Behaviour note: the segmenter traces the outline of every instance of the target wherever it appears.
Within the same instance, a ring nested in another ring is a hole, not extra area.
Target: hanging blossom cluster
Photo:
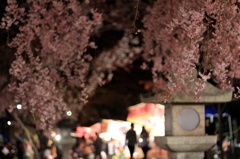
[[[221,2],[216,0],[214,3],[210,1],[206,1],[205,4],[206,17],[205,24],[208,28],[207,27],[207,32],[204,38],[204,44],[201,48],[203,54],[203,61],[202,65],[208,69],[212,69],[213,79],[218,84],[220,88],[229,90],[233,90],[232,85],[232,79],[236,78],[240,78],[239,64],[240,60],[239,56],[240,48],[240,16],[239,9],[235,3],[237,3],[233,0],[229,1],[225,1]]]
[[[161,0],[156,2],[149,12],[143,20],[145,28],[144,35],[145,44],[144,49],[145,53],[144,56],[149,65],[152,66],[152,73],[156,91],[162,90],[171,97],[178,92],[182,92],[188,94],[189,90],[193,90],[193,92],[197,98],[198,93],[204,89],[204,82],[211,78],[222,88],[225,89],[232,90],[231,82],[230,80],[239,76],[239,13],[239,9],[233,1],[198,1],[196,4],[195,1],[190,2],[186,1],[179,2],[174,5],[163,0]],[[197,69],[199,75],[194,77],[193,73],[193,69]],[[189,83],[195,82],[195,88],[189,88]],[[168,11],[164,10],[168,7]]]
[[[169,99],[173,95],[178,92],[182,92],[188,94],[190,89],[193,89],[189,87],[193,85],[190,83],[195,81],[194,79],[193,70],[195,69],[199,59],[199,45],[203,38],[202,35],[205,30],[205,28],[202,22],[204,17],[204,12],[200,10],[200,11],[189,10],[189,8],[181,6],[175,6],[178,8],[178,12],[169,12],[164,13],[165,16],[163,20],[161,16],[158,12],[152,12],[159,9],[161,6],[160,2],[156,2],[151,14],[153,14],[156,18],[155,28],[151,28],[150,26],[153,21],[148,21],[148,15],[144,20],[145,26],[147,29],[144,34],[145,40],[149,42],[145,44],[145,56],[153,66],[152,68],[153,80],[155,87],[156,91],[162,89],[166,93]],[[200,86],[195,88],[200,91]],[[162,79],[167,79],[167,83]],[[151,36],[152,33],[156,36]]]
[[[174,94],[179,91],[184,92],[182,93],[188,94],[190,89],[192,88],[188,87],[192,85],[188,82],[194,81],[193,70],[196,69],[196,64],[198,63],[199,55],[198,50],[200,41],[202,40],[202,35],[204,31],[204,26],[202,22],[203,16],[203,12],[191,11],[186,10],[180,7],[179,12],[180,17],[178,17],[171,22],[162,33],[163,40],[162,43],[164,50],[166,50],[170,56],[166,56],[165,61],[164,59],[165,66],[163,70],[169,82],[168,87],[170,94]],[[157,72],[158,68],[154,65],[153,69]],[[154,61],[154,64],[158,62]]]
[[[159,37],[160,32],[166,28],[168,23],[178,14],[174,11],[176,11],[179,5],[179,1],[177,1],[173,3],[171,1],[167,0],[161,0],[163,1],[159,1],[155,2],[153,7],[147,9],[149,13],[148,15],[147,13],[143,19],[144,26],[146,30],[143,32],[144,48],[144,53],[145,51],[144,57],[147,62],[149,62],[153,60],[153,58],[158,58],[158,57],[154,55],[161,55],[162,57],[167,56],[163,53],[165,53],[165,51],[161,51],[161,42],[162,40],[160,36]],[[159,61],[160,66],[162,62],[163,61]],[[162,58],[158,59],[161,60],[161,59]],[[158,68],[161,69],[163,68]]]
[[[16,103],[21,103],[25,112],[31,112],[36,120],[36,124],[39,128],[43,128],[49,125],[53,125],[58,119],[62,118],[62,114],[66,112],[67,108],[67,104],[64,98],[65,90],[70,88],[77,89],[81,92],[85,86],[86,82],[86,77],[89,71],[89,62],[93,59],[87,52],[88,47],[96,48],[95,44],[89,40],[95,28],[101,24],[101,15],[94,10],[84,13],[80,3],[76,0],[27,0],[26,8],[19,7],[16,0],[8,0],[8,4],[3,20],[2,18],[1,28],[10,29],[13,24],[18,26],[19,31],[10,43],[10,47],[15,48],[16,52],[15,54],[16,58],[11,65],[10,73],[12,76],[12,81],[9,86],[9,91],[14,94],[14,103],[9,107],[12,111]],[[83,91],[80,95],[84,96]],[[87,13],[91,16],[86,16]]]

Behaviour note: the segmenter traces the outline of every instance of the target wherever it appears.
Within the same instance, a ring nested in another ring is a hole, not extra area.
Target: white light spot
[[[10,126],[11,125],[11,121],[9,121],[6,123]]]
[[[71,116],[72,114],[71,110],[70,112],[69,110],[67,113],[67,116]]]
[[[22,105],[21,104],[17,104],[16,108],[17,106],[17,109],[22,109]]]
[[[57,141],[60,141],[61,139],[61,135],[59,134],[58,133],[55,137],[56,142]]]

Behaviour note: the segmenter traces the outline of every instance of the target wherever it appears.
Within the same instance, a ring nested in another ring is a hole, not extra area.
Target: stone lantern
[[[217,141],[217,135],[205,135],[205,104],[210,103],[223,103],[231,101],[232,97],[232,91],[224,91],[219,89],[215,87],[206,81],[205,85],[205,89],[199,93],[201,98],[197,102],[194,95],[185,96],[181,94],[175,95],[172,100],[165,108],[165,136],[155,136],[155,143],[162,148],[168,150],[169,153],[168,158],[171,159],[204,159],[204,152],[212,147]],[[142,96],[141,97],[142,102],[149,103],[156,103],[160,96],[160,94],[156,94],[153,96],[148,97]]]

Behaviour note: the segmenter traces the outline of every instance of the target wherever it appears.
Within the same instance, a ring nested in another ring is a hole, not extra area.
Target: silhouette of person
[[[131,129],[127,131],[126,136],[126,141],[128,148],[130,152],[130,159],[133,159],[133,154],[135,149],[135,145],[137,142],[137,138],[136,133],[134,129],[134,125],[135,124],[131,123]]]
[[[95,149],[95,159],[101,159],[102,158],[101,155],[102,148],[103,142],[101,138],[100,138],[98,133],[96,133],[96,138],[93,144]]]
[[[144,126],[142,128],[141,134],[140,132],[139,145],[138,143],[139,147],[141,147],[144,154],[144,159],[148,158],[147,157],[147,153],[149,149],[149,134],[146,130]]]

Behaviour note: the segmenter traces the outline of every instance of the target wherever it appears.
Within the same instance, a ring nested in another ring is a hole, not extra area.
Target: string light
[[[71,116],[72,114],[71,110],[70,112],[69,110],[67,113],[67,116]]]
[[[11,125],[11,121],[9,121],[6,123],[10,126]]]
[[[21,104],[17,104],[16,108],[17,106],[17,109],[21,110],[19,109],[22,109],[22,105]]]

